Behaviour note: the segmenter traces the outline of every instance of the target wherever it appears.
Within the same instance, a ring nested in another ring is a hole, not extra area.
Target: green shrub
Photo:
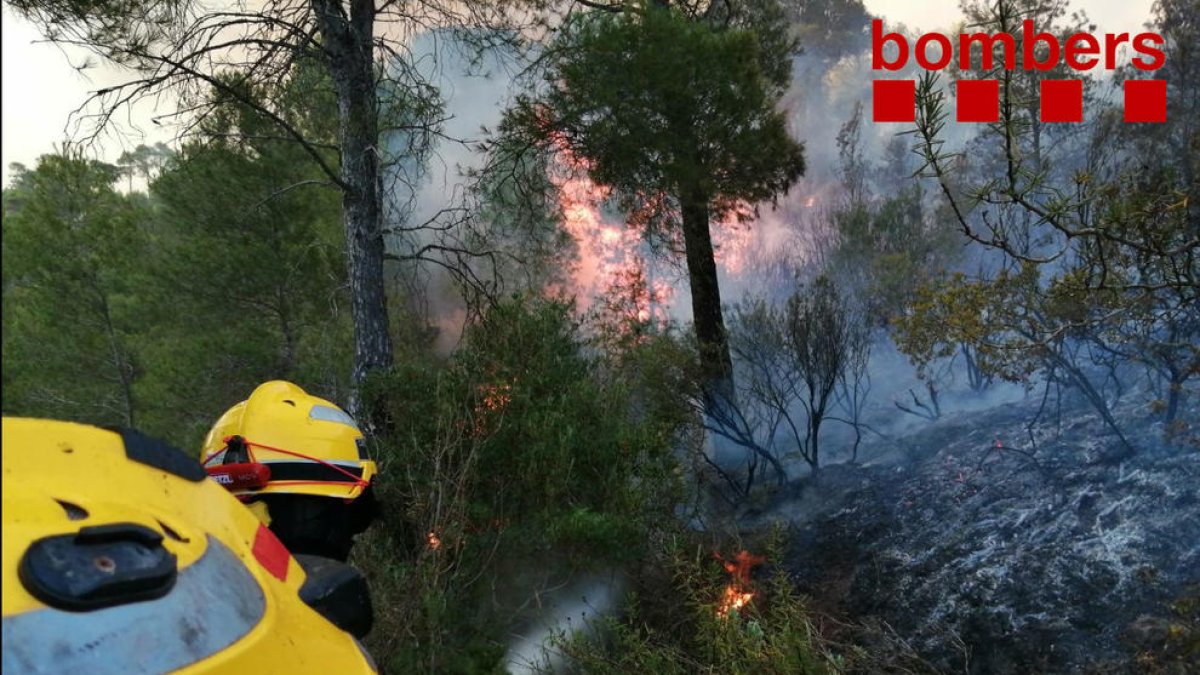
[[[629,601],[624,618],[606,618],[595,631],[559,636],[559,647],[569,658],[571,672],[593,674],[655,673],[661,675],[693,673],[750,674],[809,674],[841,672],[838,659],[827,652],[809,619],[805,605],[784,573],[778,572],[765,581],[738,589],[755,592],[753,601],[739,610],[720,612],[721,600],[732,580],[706,552],[700,542],[665,547],[658,565],[671,570],[671,579],[655,592],[644,592]]]
[[[364,386],[364,400],[374,431],[374,453],[381,466],[379,493],[385,517],[360,543],[354,559],[370,577],[379,617],[370,644],[384,669],[396,672],[489,672],[499,666],[510,627],[527,616],[529,597],[583,569],[613,569],[642,557],[652,530],[673,526],[672,510],[680,498],[680,475],[672,448],[681,421],[664,392],[646,392],[652,382],[619,365],[611,353],[590,349],[569,304],[517,296],[494,308],[466,330],[461,350],[445,362],[414,356]]]

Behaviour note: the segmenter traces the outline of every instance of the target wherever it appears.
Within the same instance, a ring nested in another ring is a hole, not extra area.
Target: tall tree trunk
[[[816,479],[820,469],[819,431],[824,415],[824,411],[819,411],[814,409],[809,420],[809,440],[810,444],[809,463],[811,470],[811,478]]]
[[[295,331],[287,310],[286,300],[279,298],[280,304],[278,312],[279,325],[283,341],[280,358],[280,376],[285,379],[292,379],[295,370],[296,358],[296,340]]]
[[[125,408],[125,425],[131,429],[135,427],[135,399],[132,387],[133,381],[133,366],[116,331],[112,318],[107,296],[101,288],[94,272],[91,279],[92,288],[96,295],[97,306],[109,345],[113,368],[116,374]]]
[[[733,398],[732,362],[723,319],[719,286],[709,223],[709,209],[707,197],[695,191],[686,191],[681,200],[682,223],[695,329],[701,352],[701,364],[705,385],[706,404],[712,405],[722,400],[732,402]]]
[[[374,3],[370,0],[352,0],[349,5],[350,17],[345,16],[342,3],[329,0],[311,0],[320,30],[339,106],[341,141],[341,177],[346,186],[343,195],[343,213],[355,348],[350,407],[353,415],[358,409],[357,385],[374,369],[392,365],[392,345],[389,333],[384,277],[384,242],[382,229],[378,143],[378,101],[374,74],[373,47]]]
[[[1168,398],[1164,421],[1170,427],[1175,421],[1178,411],[1180,399],[1182,395],[1184,382],[1186,378],[1186,370],[1177,369],[1173,364],[1169,364],[1169,370],[1170,376],[1168,386]]]

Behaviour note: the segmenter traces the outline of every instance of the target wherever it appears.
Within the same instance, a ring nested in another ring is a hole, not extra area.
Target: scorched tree
[[[775,107],[790,81],[791,59],[798,46],[787,35],[784,14],[774,2],[712,3],[698,7],[670,3],[615,5],[571,17],[543,57],[546,67],[544,83],[518,99],[501,129],[547,151],[568,154],[597,183],[611,189],[629,216],[630,226],[641,227],[647,239],[675,251],[680,238],[689,276],[695,332],[699,342],[708,403],[732,393],[732,365],[723,317],[710,223],[751,216],[755,205],[777,197],[802,175],[805,167],[802,144],[789,136],[784,113]]]

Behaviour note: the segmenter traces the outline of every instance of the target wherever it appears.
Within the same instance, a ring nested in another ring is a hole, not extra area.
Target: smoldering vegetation
[[[704,371],[676,193],[608,185],[573,128],[549,126],[547,62],[570,52],[553,32],[527,50],[478,50],[481,35],[470,30],[424,32],[378,66],[395,88],[380,87],[381,151],[389,308],[396,363],[363,386],[363,414],[383,469],[384,520],[361,541],[354,561],[369,572],[380,616],[369,646],[387,672],[1188,672],[1198,658],[1200,396],[1198,69],[1189,56],[1200,41],[1195,2],[1160,0],[1149,20],[1166,37],[1169,120],[1161,126],[1123,123],[1119,82],[1142,72],[1086,73],[1085,123],[1053,126],[1038,122],[1038,77],[1077,77],[1075,72],[996,72],[1008,97],[997,125],[953,123],[955,80],[980,74],[951,70],[929,79],[913,67],[887,76],[919,80],[920,115],[915,126],[871,123],[870,15],[858,0],[749,1],[684,7],[665,26],[702,41],[740,30],[741,41],[783,26],[803,50],[783,58],[777,101],[790,137],[803,143],[805,174],[761,203],[723,204],[709,224],[731,370],[720,383]],[[350,325],[336,195],[293,188],[319,180],[294,147],[269,139],[251,110],[218,99],[220,116],[176,152],[111,167],[69,158],[22,170],[5,209],[5,411],[142,425],[185,445],[260,380],[284,376],[337,401],[347,398]],[[966,1],[962,23],[1001,32],[1019,15],[1065,38],[1088,25],[1068,2]],[[280,85],[296,115],[332,146],[329,83],[310,70]],[[150,194],[119,195],[112,184],[140,173]],[[93,218],[71,228],[54,218],[66,203]],[[73,382],[78,371],[105,373],[84,390]],[[575,6],[576,21],[617,21]]]
[[[717,407],[694,404],[705,442],[675,448],[697,475],[679,512],[693,529],[757,534],[782,525],[789,535],[780,565],[822,614],[857,640],[899,640],[932,670],[982,672],[1124,668],[1135,658],[1169,664],[1185,658],[1196,627],[1186,608],[1197,587],[1196,404],[1197,333],[1194,182],[1196,151],[1177,139],[1194,137],[1195,71],[1174,78],[1169,129],[1122,126],[1118,88],[1127,71],[1087,79],[1088,124],[1056,127],[1037,124],[1036,80],[1013,74],[1012,110],[1000,126],[951,122],[955,72],[925,83],[921,94],[944,116],[922,119],[916,131],[870,122],[869,15],[854,2],[808,2],[790,6],[792,25],[803,41],[782,104],[793,135],[804,142],[807,173],[773,204],[760,206],[751,220],[714,223],[715,251],[734,365],[734,394]],[[429,325],[439,352],[448,353],[491,297],[531,290],[574,298],[576,310],[594,320],[614,309],[642,335],[685,333],[691,314],[688,279],[675,242],[639,238],[615,196],[590,180],[575,157],[539,157],[519,166],[498,164],[496,130],[525,81],[510,56],[476,59],[450,35],[430,35],[413,47],[414,63],[442,98],[440,133],[425,139],[429,161],[409,166],[395,202],[394,277],[417,325]],[[563,572],[534,584],[550,591],[541,609],[517,621],[506,652],[511,664],[537,662],[539,650],[578,626],[577,605],[594,615],[621,614],[613,587],[597,582],[570,600],[578,574]],[[1064,3],[1019,8],[1064,36],[1087,23]],[[967,3],[965,22],[1000,29],[993,4]],[[1164,2],[1155,16],[1164,23],[1193,9]],[[1006,166],[1016,163],[1021,177],[1005,185]],[[403,136],[398,155],[412,157],[412,138]],[[1111,238],[1077,234],[1109,227]],[[921,78],[912,66],[890,77]],[[1177,50],[1195,35],[1174,35]]]
[[[867,446],[876,459],[861,465],[831,465],[820,484],[804,486],[778,501],[753,508],[746,522],[786,518],[793,533],[788,563],[800,585],[824,611],[889,626],[910,641],[941,670],[956,672],[1077,671],[1126,672],[1131,651],[1144,654],[1147,666],[1187,660],[1187,640],[1178,627],[1189,617],[1188,598],[1194,593],[1200,522],[1194,483],[1198,466],[1194,456],[1151,441],[1141,454],[1114,467],[1104,459],[1115,439],[1093,432],[1101,422],[1083,400],[1066,403],[1063,419],[1028,424],[1034,411],[1028,402],[1006,404],[982,413],[952,415],[891,443],[871,442]],[[1136,434],[1152,438],[1158,425],[1121,406],[1117,409]]]

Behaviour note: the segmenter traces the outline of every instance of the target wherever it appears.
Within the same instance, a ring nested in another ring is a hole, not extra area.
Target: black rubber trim
[[[266,464],[271,470],[271,481],[302,480],[310,480],[353,483],[356,479],[361,478],[363,471],[362,467],[349,467],[339,466],[339,468],[353,475],[352,477],[330,467],[314,462],[270,462]]]
[[[358,638],[364,638],[371,630],[373,623],[373,610],[368,584],[361,572],[348,564],[327,558],[297,553],[294,557],[305,571],[306,579],[299,592],[300,598],[337,627],[350,633]]]
[[[3,645],[0,669],[5,675],[25,673],[85,673],[89,675],[128,675],[176,672],[206,661],[247,637],[264,618],[267,604],[263,589],[239,556],[210,534],[202,557],[179,571],[174,590],[159,599],[135,602],[84,612],[45,607],[3,617]],[[348,647],[338,652],[340,657],[355,659]],[[236,659],[228,670],[237,670]],[[310,655],[319,663],[322,655]]]
[[[352,504],[350,509],[348,526],[353,534],[358,534],[366,530],[368,526],[382,515],[382,508],[374,492],[374,482],[372,482]]]
[[[105,427],[109,430],[119,434],[122,438],[127,458],[141,464],[165,471],[180,478],[194,482],[199,482],[207,478],[207,474],[199,462],[182,451],[162,441],[132,429],[117,427]]]
[[[34,541],[23,554],[18,570],[18,577],[28,592],[49,606],[71,611],[87,611],[164,597],[174,587],[177,573],[176,557],[162,546],[163,534],[137,523],[114,523],[100,526],[83,528],[76,533],[51,536]]]

